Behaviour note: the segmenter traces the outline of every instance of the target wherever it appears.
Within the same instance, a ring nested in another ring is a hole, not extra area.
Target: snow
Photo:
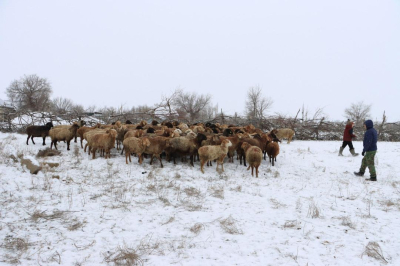
[[[343,157],[337,156],[341,143],[329,141],[294,141],[289,144],[282,142],[275,167],[266,161],[261,165],[259,178],[254,177],[237,161],[224,164],[225,172],[217,174],[215,165],[205,168],[205,174],[201,173],[198,161],[193,168],[181,161],[176,165],[164,161],[164,168],[160,168],[159,161],[149,166],[149,159],[145,159],[143,165],[138,165],[136,156],[128,166],[124,157],[114,148],[111,159],[97,158],[93,160],[79,147],[79,143],[72,143],[71,150],[67,152],[65,143],[59,143],[60,157],[34,158],[38,151],[43,148],[39,143],[26,145],[26,135],[0,132],[0,204],[0,264],[9,265],[12,261],[27,265],[114,265],[113,261],[121,250],[134,252],[144,265],[384,265],[384,261],[367,255],[366,246],[371,242],[377,242],[388,265],[400,265],[400,183],[398,158],[400,143],[379,142],[376,164],[378,182],[366,182],[364,177],[357,177],[352,174],[360,168],[362,156],[352,157],[346,147]],[[20,154],[39,162],[57,162],[59,167],[45,168],[36,175],[31,175],[20,163],[9,158]],[[362,151],[362,142],[356,141],[354,145],[357,152]],[[27,244],[25,248],[16,245],[15,239]]]

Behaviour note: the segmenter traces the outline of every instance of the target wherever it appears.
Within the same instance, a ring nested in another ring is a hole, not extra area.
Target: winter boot
[[[375,177],[371,177],[368,179],[364,179],[367,181],[377,181],[376,175]]]
[[[363,176],[364,174],[364,172],[359,172],[361,171],[357,172],[355,172],[353,173],[357,176]]]
[[[354,149],[350,149],[350,153],[354,156],[358,156],[359,154],[354,152],[356,151]]]
[[[339,152],[338,156],[343,156],[342,151],[343,153],[344,148],[342,147],[341,146]]]

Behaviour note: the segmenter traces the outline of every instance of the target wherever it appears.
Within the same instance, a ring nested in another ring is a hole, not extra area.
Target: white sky
[[[274,104],[270,112],[294,115],[303,104],[312,112],[321,106],[330,119],[343,120],[344,109],[352,103],[362,101],[372,105],[372,118],[380,120],[385,109],[390,122],[400,120],[400,15],[400,1],[375,0],[340,1],[123,1],[9,1],[0,0],[0,98],[6,99],[5,90],[13,80],[18,79],[25,74],[36,74],[49,80],[53,89],[52,97],[65,97],[85,106],[135,106],[160,102],[162,93],[167,94],[177,88],[212,95],[214,104],[218,103],[226,114],[243,113],[247,89],[258,84],[263,90],[264,96],[273,98]]]

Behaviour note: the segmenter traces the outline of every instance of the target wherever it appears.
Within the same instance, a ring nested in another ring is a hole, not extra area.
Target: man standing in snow
[[[364,122],[364,127],[366,131],[364,135],[363,146],[362,156],[364,156],[359,172],[354,172],[355,175],[359,176],[363,176],[367,167],[368,167],[370,174],[370,178],[365,180],[370,181],[377,181],[377,177],[375,168],[374,163],[374,158],[377,151],[377,132],[373,127],[373,122],[370,120],[368,120]]]

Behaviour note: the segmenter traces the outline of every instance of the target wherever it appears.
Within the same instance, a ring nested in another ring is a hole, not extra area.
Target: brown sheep
[[[143,159],[142,155],[144,152],[147,146],[151,145],[151,144],[148,138],[142,138],[130,137],[123,140],[123,149],[125,150],[126,164],[128,164],[128,156],[129,158],[129,162],[131,162],[131,153],[135,153],[138,157],[138,164],[142,164]]]
[[[97,128],[83,134],[83,138],[88,142],[85,144],[84,151],[85,153],[87,148],[89,145],[88,154],[90,155],[91,148],[89,144],[89,141],[90,143],[92,137],[97,134],[105,134],[107,130],[105,129]]]
[[[76,135],[77,130],[79,127],[79,125],[75,123],[69,127],[65,127],[53,128],[49,131],[49,135],[51,138],[51,149],[54,143],[54,146],[57,151],[57,142],[60,141],[66,141],[67,143],[67,150],[70,150],[70,142]]]
[[[213,146],[209,145],[201,147],[198,150],[199,158],[200,156],[201,171],[204,175],[204,164],[209,161],[216,160],[217,160],[217,166],[216,170],[218,171],[219,166],[221,163],[222,167],[222,171],[224,171],[223,162],[228,152],[228,148],[233,144],[227,139],[222,140],[222,141],[220,146]]]
[[[117,131],[113,129],[109,129],[111,130],[107,130],[105,134],[97,134],[92,137],[89,143],[90,148],[91,146],[92,154],[92,159],[95,159],[95,154],[97,149],[100,149],[105,151],[105,158],[110,158],[110,150],[115,147],[115,142],[117,135]]]
[[[263,158],[263,154],[262,150],[258,147],[257,146],[253,146],[246,142],[245,141],[242,145],[242,147],[246,155],[246,161],[247,161],[249,165],[247,169],[248,171],[251,167],[251,175],[254,176],[253,173],[254,167],[256,170],[256,177],[258,177],[258,169],[261,164]]]
[[[194,167],[194,157],[197,153],[197,151],[201,145],[202,141],[207,139],[207,138],[204,134],[200,133],[199,132],[195,138],[191,139],[187,137],[178,137],[169,139],[169,144],[170,144],[167,150],[166,149],[167,157],[169,160],[172,156],[175,164],[176,164],[176,157],[179,155],[189,155],[190,157],[190,165]]]
[[[228,137],[220,136],[220,140],[228,139],[233,144],[229,147],[228,152],[229,163],[230,162],[234,163],[233,162],[233,160],[235,152],[237,149],[241,140],[239,136],[238,135],[234,135],[236,136]]]
[[[279,152],[279,146],[278,142],[269,142],[267,145],[266,151],[268,155],[270,163],[272,163],[272,166],[274,166],[274,160],[276,163],[276,157],[278,156]]]
[[[83,138],[84,133],[88,132],[92,130],[100,127],[100,124],[98,124],[93,127],[84,127],[86,126],[80,127],[77,131],[77,136],[81,137],[80,138],[81,148],[83,148],[83,142],[84,136]]]
[[[167,149],[169,145],[169,138],[163,137],[161,136],[157,136],[152,138],[147,137],[143,137],[142,140],[145,145],[145,149],[144,153],[147,154],[152,155],[150,162],[150,166],[152,164],[154,157],[158,158],[160,162],[161,168],[163,168],[162,160],[161,157],[161,153]],[[142,156],[143,158],[143,153]]]
[[[256,146],[260,148],[262,150],[264,149],[264,145],[263,142],[256,138],[243,138],[239,144],[237,148],[237,152],[240,162],[241,165],[243,160],[244,167],[245,166],[247,166],[246,161],[246,154],[243,148],[243,143],[247,143],[251,145],[252,146]]]
[[[45,143],[45,139],[48,135],[49,137],[49,131],[53,126],[52,122],[49,122],[45,124],[47,125],[41,126],[28,126],[26,130],[26,131],[28,135],[26,143],[28,145],[29,138],[31,138],[32,143],[35,144],[34,140],[32,139],[35,137],[42,137],[43,139],[43,145],[47,145]]]
[[[295,134],[295,133],[292,129],[288,128],[283,128],[281,129],[275,130],[276,133],[275,134],[278,139],[287,139],[288,141],[287,143],[289,144],[292,140],[292,139]]]

